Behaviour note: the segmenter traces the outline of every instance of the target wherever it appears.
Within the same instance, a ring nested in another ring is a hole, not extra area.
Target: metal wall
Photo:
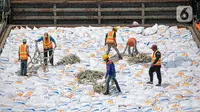
[[[102,0],[87,0],[83,1],[73,0],[60,0],[55,1],[47,0],[40,1],[34,0],[11,0],[12,16],[12,24],[85,24],[89,25],[94,24],[100,25],[104,24],[108,25],[117,24],[131,24],[134,20],[142,24],[152,24],[156,23],[165,24],[177,24],[176,17],[176,7],[182,5],[187,5],[190,0],[161,0],[163,1],[155,0],[106,0],[108,1]]]

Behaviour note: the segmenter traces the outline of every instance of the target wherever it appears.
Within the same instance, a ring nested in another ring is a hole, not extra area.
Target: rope
[[[53,57],[55,48],[53,49],[43,51],[45,52],[40,52],[38,46],[37,42],[35,42],[35,51],[33,57],[33,59],[32,57],[30,62],[29,62],[27,66],[28,66],[28,70],[27,71],[31,73],[35,72],[36,74],[37,72],[37,71],[42,65],[44,67],[44,71],[46,71],[46,67],[47,68],[44,62],[44,59],[47,59],[47,64],[48,62],[49,64],[50,60],[48,60],[48,58],[51,59]],[[51,51],[52,51],[52,53],[49,57],[45,57],[41,54],[47,52]],[[39,63],[39,64],[37,67],[36,64],[37,64]]]
[[[98,80],[103,78],[104,74],[105,73],[97,71],[91,70],[86,70],[82,72],[80,72],[77,74],[78,78],[78,82],[82,84],[91,84],[93,87],[94,92],[100,93],[105,92],[106,89],[105,84],[107,82],[105,82],[102,84],[98,84],[97,81]],[[112,88],[114,84],[111,80],[111,83],[110,88]]]

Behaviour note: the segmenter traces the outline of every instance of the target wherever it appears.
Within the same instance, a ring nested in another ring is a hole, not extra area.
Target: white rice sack
[[[200,105],[200,100],[193,100],[192,102],[192,106],[195,108],[199,108],[200,110],[200,106],[199,103]],[[190,103],[191,103],[191,102],[190,101]]]
[[[92,100],[91,97],[92,96],[86,95],[85,96],[80,98],[80,102],[90,102]]]
[[[23,104],[15,104],[15,105],[12,109],[12,111],[23,111],[25,107]]]
[[[34,107],[30,106],[31,107],[27,106],[29,107],[25,106],[27,107],[23,110],[26,111],[31,112],[35,112],[36,109]]]
[[[151,35],[156,33],[158,29],[158,25],[156,23],[154,26],[146,28],[145,30],[144,28],[143,35],[148,36],[146,35]]]
[[[183,96],[191,96],[189,97],[193,96],[194,93],[192,91],[185,89],[184,91],[184,89],[181,91]]]
[[[129,31],[131,31],[137,34],[141,34],[144,30],[144,27],[132,27],[134,28],[129,28]]]
[[[159,24],[157,33],[160,34],[167,32],[166,31],[169,27],[170,26],[160,25]]]
[[[97,80],[97,83],[100,84],[104,84],[105,82],[105,78]]]
[[[80,58],[81,62],[89,62],[89,58],[87,54],[82,52],[80,54],[78,51],[76,55]]]
[[[89,111],[90,111],[91,107],[91,104],[89,103],[82,103],[80,109],[82,111],[86,111],[84,112]]]
[[[192,101],[190,100],[182,100],[181,102],[180,100],[180,105],[182,108],[187,107],[192,107]]]

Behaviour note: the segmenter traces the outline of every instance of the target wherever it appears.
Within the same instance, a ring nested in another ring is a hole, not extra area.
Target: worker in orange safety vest
[[[26,39],[24,39],[22,40],[23,44],[20,45],[18,55],[19,53],[19,59],[17,59],[21,61],[21,66],[20,75],[23,76],[27,76],[27,65],[28,57],[30,57],[29,52],[29,46],[25,43],[27,42]]]
[[[196,22],[196,27],[200,32],[200,22]]]
[[[117,50],[116,34],[116,33],[118,29],[117,27],[113,27],[112,31],[111,31],[106,34],[105,41],[105,47],[107,44],[108,48],[106,54],[108,55],[111,49],[111,47],[117,52],[119,60],[120,59],[122,59],[121,53],[120,55],[118,48]]]
[[[137,44],[136,46],[137,42],[136,39],[132,37],[130,39],[129,37],[127,44],[123,53],[123,55],[126,51],[128,47],[128,51],[129,55],[132,55],[133,56],[134,51],[137,55],[139,53],[137,49]],[[131,50],[131,46],[132,48],[132,53]]]
[[[48,55],[51,56],[50,59],[49,59],[52,66],[54,65],[53,62],[53,46],[52,41],[54,44],[56,49],[57,45],[54,39],[54,38],[49,35],[47,34],[49,33],[45,33],[43,37],[42,35],[38,40],[35,41],[38,42],[43,41],[44,55],[44,62],[46,66],[48,65],[47,60]]]
[[[150,81],[146,83],[149,84],[153,84],[153,73],[156,72],[158,80],[158,84],[155,86],[161,86],[162,79],[161,76],[161,54],[158,50],[158,49],[156,45],[152,45],[151,49],[153,50],[152,58],[152,62],[151,66],[149,70]]]

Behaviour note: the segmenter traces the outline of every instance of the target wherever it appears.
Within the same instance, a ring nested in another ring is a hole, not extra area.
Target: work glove
[[[56,45],[55,45],[54,49],[58,46]]]

